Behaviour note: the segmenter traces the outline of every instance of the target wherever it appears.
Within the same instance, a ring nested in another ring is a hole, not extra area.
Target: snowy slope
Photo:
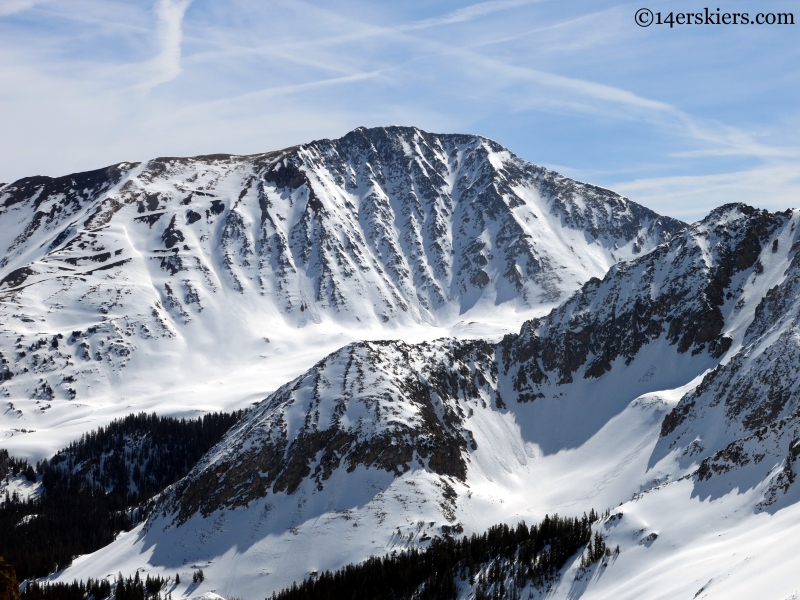
[[[141,409],[190,416],[198,410],[241,408],[299,374],[327,354],[353,340],[398,337],[414,342],[444,336],[497,335],[516,330],[525,319],[543,313],[593,276],[602,276],[616,261],[641,254],[668,239],[684,224],[658,215],[607,190],[574,181],[521,160],[491,140],[469,135],[434,135],[412,128],[357,129],[344,137],[254,156],[215,155],[191,158],[158,158],[142,164],[124,163],[96,171],[57,178],[33,177],[0,187],[0,384],[2,444],[16,454],[39,458],[58,449],[94,424]]]
[[[613,507],[614,518],[597,525],[611,547],[621,546],[621,555],[577,579],[578,556],[549,595],[566,598],[727,597],[746,590],[745,596],[789,597],[799,585],[794,525],[800,517],[794,467],[799,429],[796,354],[799,211],[771,214],[739,204],[720,208],[648,254],[614,266],[602,280],[592,280],[546,317],[531,321],[498,343],[447,339],[424,343],[360,342],[340,349],[263,401],[180,482],[168,489],[147,524],[93,555],[82,557],[60,577],[66,580],[141,568],[157,574],[202,567],[207,575],[199,590],[257,598],[316,572],[424,542],[432,536],[479,532],[498,522],[537,521],[547,513],[574,514]]]

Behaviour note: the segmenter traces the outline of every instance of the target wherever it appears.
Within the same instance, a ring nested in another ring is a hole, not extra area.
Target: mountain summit
[[[343,137],[252,156],[213,155],[190,158],[158,158],[145,163],[123,163],[100,170],[57,178],[31,177],[0,187],[0,320],[1,394],[10,400],[37,431],[47,410],[56,422],[75,417],[74,400],[102,402],[110,419],[117,398],[150,397],[149,407],[160,409],[167,388],[172,409],[197,405],[197,387],[209,380],[229,382],[233,372],[246,388],[226,385],[224,405],[274,388],[332,350],[354,339],[393,336],[402,328],[414,328],[416,339],[448,334],[455,323],[505,318],[511,328],[568,296],[589,278],[602,276],[617,261],[637,256],[668,240],[684,226],[602,188],[577,182],[522,160],[498,144],[481,136],[431,134],[407,126],[355,130]]]

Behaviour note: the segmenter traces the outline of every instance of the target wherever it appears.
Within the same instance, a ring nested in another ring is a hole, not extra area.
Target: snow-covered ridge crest
[[[760,268],[760,258],[770,237],[790,220],[788,215],[770,213],[743,205],[728,205],[715,210],[702,221],[690,226],[670,243],[661,245],[639,259],[621,262],[611,268],[603,279],[592,279],[544,319],[525,323],[519,336],[508,336],[504,343],[504,372],[513,374],[514,388],[523,402],[543,396],[545,389],[553,383],[570,383],[575,375],[585,379],[598,378],[610,371],[616,361],[629,365],[644,346],[662,337],[680,353],[690,351],[693,356],[705,351],[714,359],[720,359],[732,345],[731,316],[738,315],[738,321],[753,316],[752,310],[742,313],[745,275]]]
[[[555,301],[589,273],[646,250],[667,239],[684,224],[629,202],[611,191],[571,180],[521,160],[494,142],[478,136],[430,134],[411,128],[356,129],[340,140],[324,140],[282,151],[249,157],[218,155],[190,158],[158,158],[144,165],[124,163],[98,171],[53,179],[37,176],[8,185],[0,198],[4,238],[10,241],[1,263],[2,286],[10,291],[42,281],[21,270],[37,260],[54,265],[106,262],[78,247],[81,240],[116,221],[133,221],[154,234],[138,234],[137,249],[168,254],[164,270],[190,271],[191,255],[204,255],[221,282],[241,292],[244,285],[260,293],[277,293],[284,314],[352,310],[356,297],[368,295],[364,285],[378,283],[378,299],[363,318],[394,318],[409,310],[413,320],[435,319],[440,307],[455,301],[462,312],[471,307],[489,286],[498,302],[521,297],[523,304]],[[573,240],[599,247],[584,258],[583,247],[566,248]],[[309,280],[306,288],[296,279],[301,272]],[[222,256],[209,256],[221,244]]]
[[[326,480],[339,468],[352,472],[359,467],[382,469],[398,477],[413,468],[424,468],[443,477],[464,481],[467,475],[467,451],[478,447],[471,432],[465,425],[466,414],[487,408],[487,403],[504,406],[497,390],[497,373],[493,359],[494,345],[480,341],[443,340],[411,346],[400,341],[362,342],[349,345],[320,362],[305,375],[282,387],[256,409],[258,415],[244,420],[194,468],[192,475],[173,487],[163,511],[179,511],[179,521],[186,521],[196,510],[208,515],[222,507],[237,508],[276,493],[294,494],[306,478],[312,480],[317,491],[324,492]]]
[[[56,409],[66,401],[151,395],[177,376],[185,387],[257,362],[261,372],[282,370],[293,345],[315,345],[314,325],[337,329],[343,341],[326,343],[314,360],[351,339],[374,337],[386,329],[446,327],[503,309],[518,322],[567,296],[590,277],[603,275],[616,261],[641,254],[672,237],[685,224],[656,214],[608,190],[575,181],[522,160],[491,140],[473,135],[430,134],[412,127],[358,128],[338,140],[321,140],[284,150],[251,156],[214,155],[188,158],[166,157],[57,178],[31,177],[6,185],[0,192],[0,319],[7,325],[0,333],[0,394],[26,415]]]

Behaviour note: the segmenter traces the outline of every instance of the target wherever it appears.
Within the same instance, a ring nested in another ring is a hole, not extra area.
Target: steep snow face
[[[223,507],[236,508],[280,491],[290,496],[310,477],[317,491],[324,492],[326,481],[339,469],[377,468],[397,476],[420,467],[446,478],[464,481],[467,475],[467,451],[478,447],[466,423],[470,412],[487,409],[487,403],[504,405],[496,392],[497,375],[493,360],[493,346],[485,342],[440,341],[413,346],[400,342],[364,342],[350,345],[324,359],[303,376],[280,389],[256,409],[258,417],[248,418],[195,468],[196,476],[185,479],[171,494],[170,508],[180,512],[179,520],[185,520],[198,510],[206,516]]]
[[[760,256],[771,251],[763,246],[791,221],[791,215],[773,215],[741,205],[718,208],[701,222],[691,226],[679,237],[637,260],[620,263],[612,268],[603,280],[594,279],[544,319],[525,323],[519,337],[508,337],[504,342],[504,372],[513,374],[513,387],[522,402],[559,394],[557,386],[572,382],[574,378],[587,380],[600,378],[617,364],[630,365],[645,347],[659,339],[673,345],[679,354],[706,355],[718,360],[732,347],[735,324],[753,317],[753,309],[744,310],[746,298],[753,295],[748,276],[755,280],[763,269]],[[781,277],[776,269],[771,278]],[[784,261],[790,250],[784,248]],[[702,357],[693,363],[704,363]]]
[[[726,555],[715,565],[687,568],[702,551],[720,552],[714,538],[735,529],[740,550],[749,527],[779,535],[758,513],[786,508],[781,520],[794,523],[798,513],[794,469],[798,425],[796,373],[787,366],[793,361],[797,304],[795,292],[800,211],[772,214],[741,205],[724,206],[645,256],[614,266],[603,280],[591,280],[560,307],[498,343],[443,340],[414,345],[401,342],[363,342],[340,349],[263,401],[180,482],[166,491],[147,525],[91,556],[84,557],[62,575],[64,579],[114,572],[116,563],[166,573],[187,561],[200,565],[223,593],[262,595],[318,571],[424,543],[432,537],[478,532],[499,521],[539,520],[546,513],[573,514],[620,505],[620,517],[597,526],[622,552],[615,562],[578,579],[577,557],[554,592],[559,597],[641,597],[645,581],[636,578],[665,559],[668,544],[677,548],[673,569],[663,570],[662,586],[680,595],[731,575],[739,560]],[[628,579],[636,584],[626,593],[618,589]],[[714,584],[721,594],[731,586]]]
[[[474,322],[499,322],[501,335],[546,309],[618,261],[638,255],[671,238],[684,224],[658,215],[607,190],[573,181],[521,160],[492,141],[477,136],[429,134],[413,128],[357,129],[344,137],[249,157],[222,155],[188,158],[160,158],[141,164],[122,163],[106,169],[54,179],[34,176],[0,188],[0,321],[0,395],[9,403],[2,418],[6,434],[25,428],[38,433],[8,440],[7,446],[21,455],[67,443],[81,428],[42,440],[41,431],[91,418],[101,422],[137,409],[183,414],[194,409],[239,407],[283,383],[332,351],[352,340],[399,336],[410,341],[483,332]]]
[[[767,480],[769,485],[757,509],[773,512],[800,499],[800,492],[793,484],[796,478],[800,453],[800,374],[797,369],[800,359],[800,330],[798,326],[800,287],[800,269],[797,214],[787,214],[780,219],[780,226],[768,229],[767,241],[752,270],[740,279],[741,294],[727,302],[733,315],[730,329],[737,351],[707,374],[696,389],[682,398],[663,423],[657,456],[680,451],[683,463],[701,460],[696,493],[703,498],[717,498],[733,486],[749,491]]]

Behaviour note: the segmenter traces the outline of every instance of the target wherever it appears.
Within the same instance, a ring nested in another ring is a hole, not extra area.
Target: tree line
[[[15,569],[20,580],[43,576],[70,566],[73,556],[92,552],[111,543],[119,532],[128,531],[147,516],[151,498],[185,475],[197,462],[243,415],[244,410],[231,413],[211,413],[197,419],[179,419],[142,413],[116,420],[85,435],[51,458],[32,466],[24,460],[10,457],[7,451],[0,450],[0,477],[23,475],[30,480],[42,482],[42,494],[26,500],[7,493],[0,507],[0,553]]]
[[[33,581],[26,584],[21,594],[21,600],[104,600],[112,597],[116,600],[162,600],[162,592],[168,584],[168,580],[158,576],[141,579],[137,571],[135,576],[125,579],[120,572],[116,581],[113,585],[105,579],[94,580],[89,579],[84,585],[83,581],[75,581],[71,583],[58,582],[54,583]]]
[[[581,550],[580,572],[611,554],[599,532],[592,535],[592,523],[600,518],[593,510],[579,518],[564,518],[557,515],[547,516],[539,523],[528,527],[523,521],[514,528],[504,524],[494,526],[484,533],[458,539],[448,536],[433,539],[428,547],[369,559],[363,563],[315,576],[271,596],[266,600],[455,600],[460,584],[473,586],[476,600],[520,600],[520,591],[529,586],[544,590],[554,583],[569,559]],[[104,580],[75,581],[71,583],[26,582],[21,600],[155,600],[170,599],[172,590],[181,582],[177,574],[174,580],[148,576],[143,581],[138,573],[125,579],[120,573],[114,583]],[[202,582],[205,578],[201,569],[193,572],[192,582]]]
[[[604,540],[598,533],[592,538],[592,523],[599,518],[593,510],[579,518],[547,516],[539,523],[528,527],[523,521],[513,528],[503,524],[492,527],[487,532],[457,539],[449,538],[434,538],[427,549],[414,549],[381,557],[372,557],[360,564],[346,566],[334,572],[327,571],[271,596],[270,600],[399,600],[403,599],[426,600],[449,600],[457,598],[458,580],[476,587],[476,600],[517,598],[520,590],[530,585],[543,590],[553,583],[568,560],[585,546],[589,555],[582,555],[581,567],[596,562],[608,553]]]

